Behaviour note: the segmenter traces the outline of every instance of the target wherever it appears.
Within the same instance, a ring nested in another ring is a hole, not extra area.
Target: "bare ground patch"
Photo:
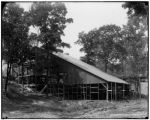
[[[9,91],[7,95],[7,100],[3,99],[2,100],[2,118],[53,118],[144,118],[148,116],[148,103],[146,99],[137,100],[123,101],[114,101],[110,102],[99,100],[92,101],[86,100],[63,100],[61,101],[54,97],[46,97],[43,95],[39,95],[33,94],[26,96],[11,89],[16,89],[11,86]]]

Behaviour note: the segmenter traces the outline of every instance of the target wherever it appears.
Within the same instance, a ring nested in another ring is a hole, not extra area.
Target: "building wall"
[[[141,82],[141,94],[144,95],[148,96],[148,82]]]
[[[93,75],[83,70],[76,66],[75,66],[72,64],[61,59],[56,57],[55,60],[57,65],[58,63],[59,67],[59,72],[66,73],[67,73],[67,75],[65,79],[64,78],[64,83],[67,84],[85,84],[100,83],[104,83],[106,82],[101,79],[97,77],[96,77]]]

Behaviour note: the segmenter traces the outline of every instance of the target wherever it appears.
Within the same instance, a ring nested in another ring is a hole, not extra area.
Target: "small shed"
[[[64,77],[60,77],[59,82],[60,83],[56,85],[55,88],[57,88],[56,93],[57,95],[62,97],[65,99],[80,99],[99,100],[113,100],[122,99],[128,96],[129,86],[127,82],[114,76],[108,74],[93,66],[88,64],[62,53],[53,53],[52,56],[52,58],[55,62],[55,66],[60,76],[62,75]],[[49,90],[51,94],[52,91],[54,86],[49,86]]]

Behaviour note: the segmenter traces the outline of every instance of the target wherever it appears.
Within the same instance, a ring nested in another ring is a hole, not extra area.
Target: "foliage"
[[[135,76],[140,74],[144,74],[146,71],[146,65],[144,65],[147,61],[146,56],[144,49],[146,44],[146,40],[145,40],[146,38],[144,32],[142,31],[137,27],[132,24],[129,24],[123,27],[123,34],[124,44],[126,48],[127,52],[128,50],[128,55],[127,59],[128,58],[126,62],[127,62],[129,66],[130,64],[130,70],[127,70],[127,71],[130,75]],[[143,63],[144,61],[144,64]]]
[[[136,24],[136,26],[142,26],[142,24],[147,32],[148,26],[148,11],[149,9],[148,2],[144,1],[142,2],[126,2],[121,6],[126,9],[127,8],[128,8],[128,12],[127,12],[129,19],[128,23],[129,22],[133,22],[131,23]]]
[[[124,34],[125,38],[124,36],[126,46],[126,48],[128,52],[129,53],[127,62],[130,67],[127,67],[131,69],[126,71],[135,76],[136,74],[136,76],[140,74],[144,75],[144,77],[147,73],[148,59],[148,51],[146,50],[148,45],[148,41],[147,34],[146,34],[148,31],[148,8],[149,10],[148,2],[143,1],[141,2],[125,2],[125,4],[123,4],[123,8],[128,8],[128,13],[127,11],[128,17],[129,17],[128,22],[126,26],[124,26],[123,30]]]
[[[112,74],[118,74],[118,76],[125,75],[132,76],[136,76],[140,74],[145,75],[147,67],[147,55],[144,49],[147,41],[147,37],[145,36],[145,32],[143,27],[129,21],[128,24],[124,25],[122,29],[119,27],[115,25],[107,25],[103,26],[98,29],[94,29],[86,33],[83,32],[79,33],[79,38],[76,44],[79,44],[83,46],[80,50],[86,53],[86,55],[81,58],[81,60],[88,63],[89,64],[94,65],[99,68],[103,70]]]
[[[22,64],[27,59],[29,50],[28,41],[27,36],[28,38],[28,24],[25,23],[25,16],[24,9],[20,8],[17,4],[13,3],[8,3],[10,4],[7,4],[3,11],[2,16],[2,52],[2,59],[6,61],[7,63],[7,78],[6,83],[8,82],[8,78],[10,75],[11,64],[12,65],[14,63]]]
[[[66,28],[66,24],[72,22],[72,19],[70,18],[68,19],[64,16],[66,16],[67,12],[66,8],[64,4],[59,2],[34,2],[31,8],[30,12],[32,25],[35,26],[39,27],[40,33],[39,38],[40,36],[40,41],[43,45],[43,46],[46,50],[55,51],[56,49],[56,47],[60,46],[60,45],[69,47],[69,45],[65,43],[63,43],[61,39],[61,35],[65,35],[64,34],[63,30]]]
[[[130,16],[147,16],[148,14],[148,2],[144,1],[139,1],[141,2],[126,2],[121,6],[126,9],[127,7],[128,9],[127,15],[128,14]]]
[[[97,29],[91,30],[91,31],[87,33],[87,34],[83,32],[79,33],[79,38],[77,42],[76,43],[84,46],[80,50],[86,53],[86,56],[84,58],[84,59],[86,58],[86,61],[92,61],[92,63],[97,63],[101,61],[102,62],[105,64],[105,71],[107,71],[108,63],[113,63],[114,61],[114,64],[118,62],[119,63],[121,59],[122,56],[125,56],[126,51],[125,50],[121,45],[122,40],[121,37],[121,28],[115,25],[105,25]]]

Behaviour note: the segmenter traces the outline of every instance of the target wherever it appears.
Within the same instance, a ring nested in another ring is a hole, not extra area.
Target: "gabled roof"
[[[84,70],[85,71],[86,71],[98,77],[103,79],[108,82],[112,82],[119,83],[128,84],[127,82],[123,80],[109,74],[104,72],[97,68],[93,66],[81,61],[74,58],[68,55],[62,53],[56,52],[58,53],[54,53],[52,54],[72,64]]]

